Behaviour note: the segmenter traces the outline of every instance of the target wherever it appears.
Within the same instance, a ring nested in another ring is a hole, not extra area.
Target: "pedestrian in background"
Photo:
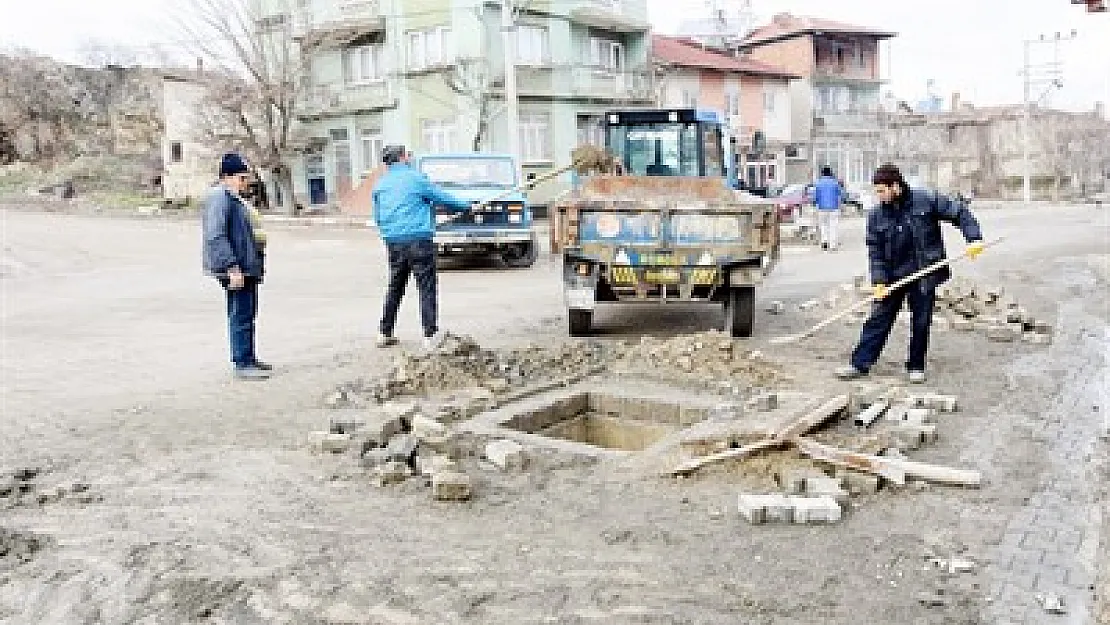
[[[840,209],[843,199],[843,190],[830,167],[824,166],[814,188],[814,201],[817,209],[819,237],[822,250],[836,250],[839,246],[838,232]]]
[[[383,149],[382,161],[388,168],[372,190],[373,217],[387,250],[390,274],[376,345],[382,348],[398,344],[394,332],[398,311],[410,275],[415,278],[420,298],[420,314],[425,347],[431,350],[439,345],[442,337],[438,325],[438,304],[435,235],[437,205],[458,212],[469,210],[470,203],[443,191],[410,165],[411,155],[403,145],[389,145]]]
[[[263,278],[265,236],[261,229],[261,218],[243,199],[242,195],[251,184],[251,174],[246,162],[239,154],[229,153],[222,156],[219,172],[220,180],[211,190],[206,198],[202,215],[203,249],[203,264],[206,272],[215,277],[225,291],[231,359],[236,377],[243,379],[259,380],[268,378],[272,367],[256,358],[255,332],[258,309],[258,288]]]
[[[837,369],[836,376],[842,379],[853,379],[866,375],[879,357],[904,302],[908,302],[911,313],[911,329],[908,359],[905,364],[909,383],[926,382],[926,356],[937,287],[952,275],[948,267],[943,267],[891,292],[887,286],[944,259],[946,255],[940,225],[942,221],[951,223],[960,230],[968,244],[967,255],[974,259],[984,250],[979,223],[966,205],[933,191],[910,189],[897,167],[887,164],[878,168],[873,177],[874,190],[880,204],[867,214],[866,241],[875,300],[871,314],[862,328],[860,339],[851,357],[851,364]]]

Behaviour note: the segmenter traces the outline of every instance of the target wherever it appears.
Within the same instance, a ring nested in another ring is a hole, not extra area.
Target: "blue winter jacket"
[[[399,243],[433,239],[435,230],[435,206],[442,206],[460,212],[469,209],[471,203],[445,192],[432,183],[427,177],[406,163],[396,163],[391,165],[372,190],[373,216],[382,239],[388,243]]]
[[[238,266],[244,275],[261,278],[263,274],[263,257],[255,241],[248,210],[241,199],[220,183],[212,188],[206,198],[202,215],[203,246],[202,253],[204,271],[217,277],[225,277],[232,266]]]
[[[840,208],[842,201],[842,191],[839,182],[834,178],[830,176],[822,176],[816,181],[814,192],[814,198],[816,206],[819,210],[836,210]]]

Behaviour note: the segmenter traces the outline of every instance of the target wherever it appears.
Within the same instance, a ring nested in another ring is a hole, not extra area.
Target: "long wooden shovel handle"
[[[523,184],[518,185],[497,194],[480,202],[483,206],[505,198],[516,193],[533,188],[539,183],[556,177],[576,167],[576,164],[571,164],[545,174]]]
[[[841,318],[870,304],[878,299],[872,295],[825,319],[795,337],[784,337],[778,340],[772,340],[772,343],[781,343],[806,338]],[[949,258],[943,259],[896,281],[887,287],[889,292],[899,289],[919,279],[968,255],[968,248],[965,248],[961,253]],[[1004,237],[999,237],[983,244],[983,249],[990,247],[1004,240]]]

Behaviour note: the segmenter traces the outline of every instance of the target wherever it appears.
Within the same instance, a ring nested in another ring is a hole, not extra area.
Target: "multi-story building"
[[[501,1],[469,0],[302,0],[266,0],[270,17],[281,6],[292,4],[292,34],[306,61],[305,98],[300,108],[301,133],[308,137],[306,153],[292,164],[295,193],[303,203],[326,204],[340,200],[377,166],[383,145],[401,142],[417,153],[478,150],[509,151]],[[601,115],[606,109],[651,103],[653,96],[648,56],[649,46],[646,0],[534,0],[518,3],[514,14],[519,114],[518,135],[524,173],[540,173],[568,162],[570,152],[580,142],[593,140],[599,135]],[[532,199],[542,202],[567,183],[557,183],[538,188]]]
[[[895,35],[889,32],[828,20],[784,14],[775,15],[771,22],[749,33],[737,48],[749,58],[776,65],[802,78],[791,83],[792,147],[788,148],[786,177],[789,182],[809,182],[820,167],[827,165],[850,187],[869,184],[872,169],[878,164],[880,144],[880,87],[884,81],[880,72],[881,43]]]
[[[786,148],[791,140],[790,81],[798,76],[770,64],[709,49],[690,39],[653,35],[652,40],[652,56],[657,74],[659,105],[665,107],[701,107],[713,109],[723,113],[728,123],[733,140],[729,151],[737,167],[738,175],[749,187],[761,188],[782,183],[786,159]]]

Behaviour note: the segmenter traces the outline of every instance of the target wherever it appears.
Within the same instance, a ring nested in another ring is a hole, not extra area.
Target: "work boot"
[[[396,337],[379,332],[376,339],[375,344],[377,348],[385,348],[397,345],[399,342]]]
[[[265,380],[270,378],[270,374],[269,372],[252,365],[248,366],[236,366],[234,374],[236,378],[244,380]]]
[[[920,384],[925,383],[927,379],[926,372],[923,370],[909,370],[907,373],[907,378],[910,383],[916,384]]]
[[[842,380],[850,380],[859,378],[868,375],[869,372],[858,369],[852,365],[848,365],[837,368],[834,373],[836,377]]]

